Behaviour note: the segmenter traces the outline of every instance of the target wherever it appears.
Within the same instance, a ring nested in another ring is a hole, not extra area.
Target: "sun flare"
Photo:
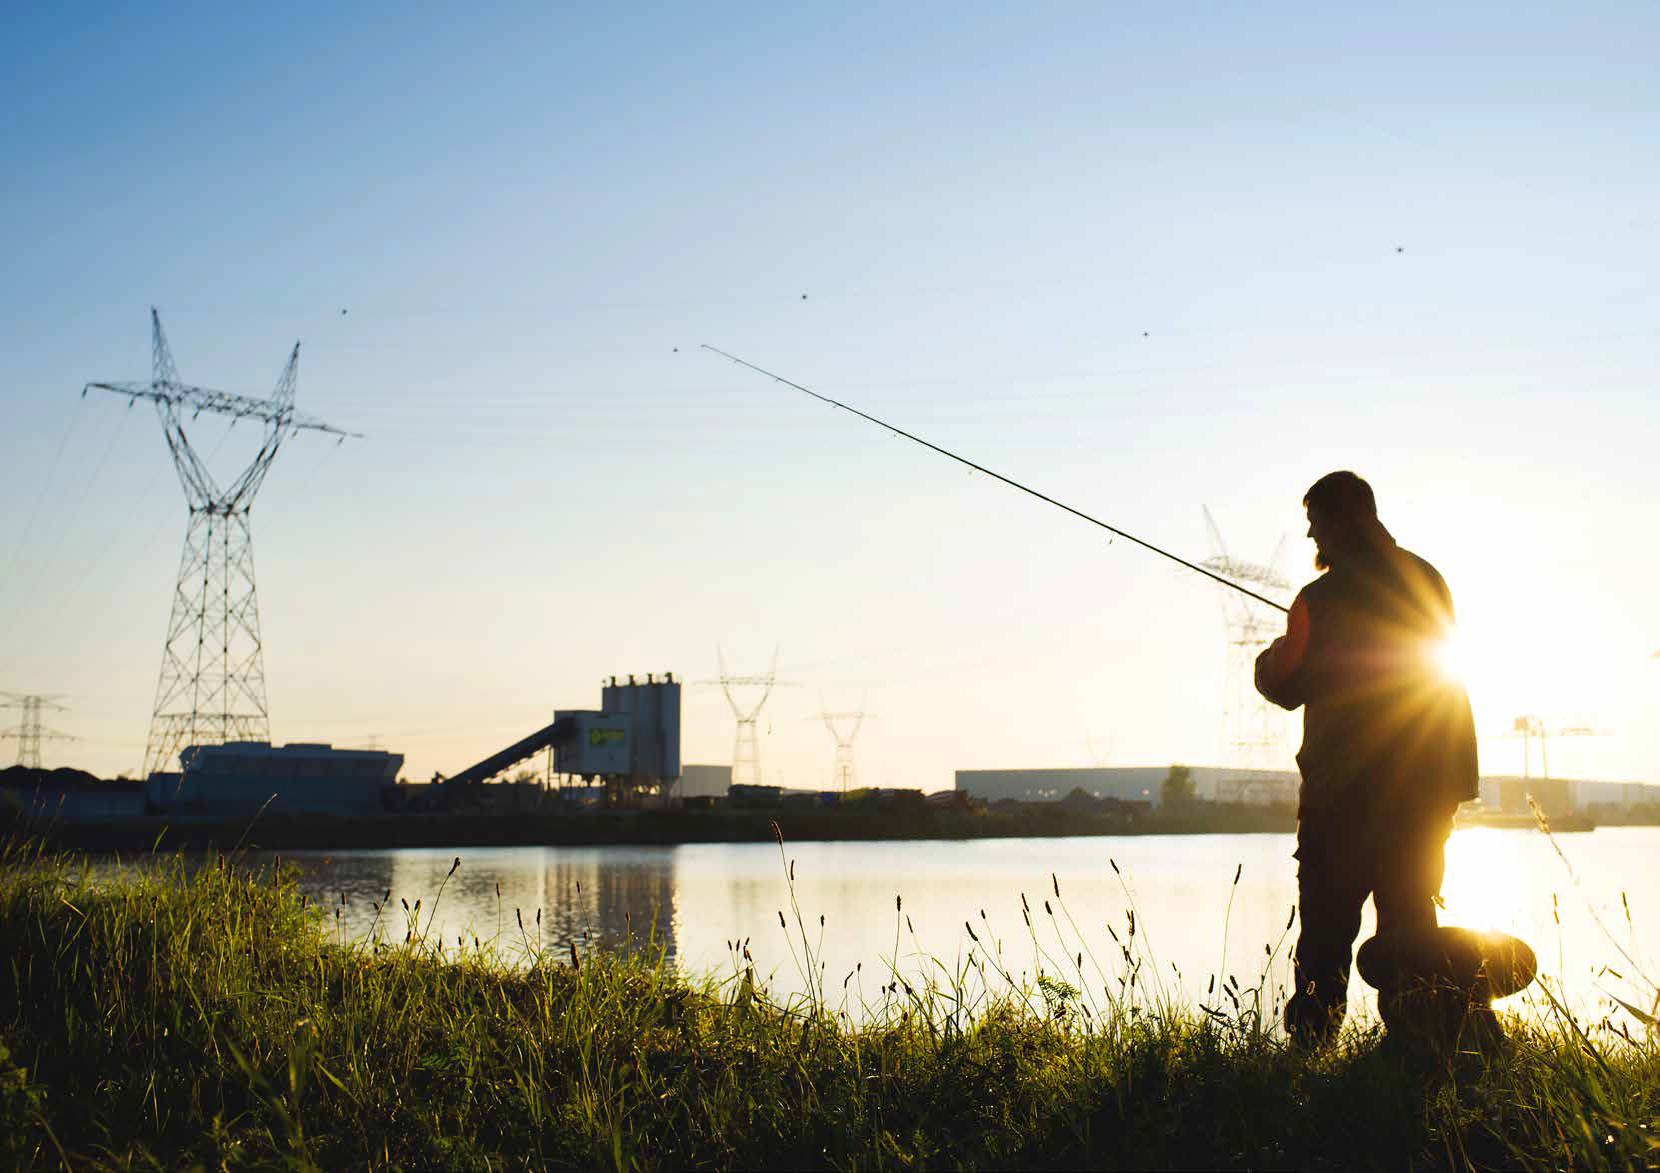
[[[1445,679],[1468,686],[1468,679],[1471,666],[1467,642],[1455,631],[1435,645],[1431,653],[1436,672]]]

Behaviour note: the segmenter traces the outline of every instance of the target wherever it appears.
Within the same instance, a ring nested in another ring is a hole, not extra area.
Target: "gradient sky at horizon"
[[[662,670],[706,681],[721,645],[735,671],[762,670],[776,646],[783,680],[761,723],[769,781],[825,785],[834,745],[813,713],[868,705],[857,753],[863,782],[946,788],[954,768],[1223,762],[1224,607],[1217,588],[1043,506],[697,349],[706,341],[856,404],[1192,558],[1211,553],[1200,506],[1212,507],[1236,556],[1264,561],[1283,537],[1288,578],[1311,574],[1299,498],[1321,472],[1351,466],[1375,483],[1385,524],[1444,571],[1459,604],[1488,770],[1520,771],[1520,743],[1497,736],[1522,712],[1605,734],[1550,742],[1553,774],[1660,781],[1660,617],[1654,601],[1660,213],[1653,5],[1061,5],[755,6],[582,9],[503,5],[449,14],[404,6],[10,10],[0,50],[4,375],[0,375],[0,690],[64,694],[45,760],[112,773],[140,764],[186,512],[153,413],[80,387],[149,375],[148,306],[159,306],[186,381],[264,395],[301,337],[298,407],[368,437],[342,446],[302,435],[282,451],[253,512],[273,737],[400,749],[412,779],[461,768],[564,709],[594,706],[604,676]],[[733,724],[717,688],[687,690],[685,760],[728,761]],[[251,439],[203,422],[192,436],[227,469]]]

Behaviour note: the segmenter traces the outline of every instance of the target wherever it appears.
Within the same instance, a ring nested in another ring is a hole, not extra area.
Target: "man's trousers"
[[[1339,806],[1300,811],[1297,847],[1300,931],[1294,957],[1296,987],[1285,1011],[1288,1033],[1304,1042],[1320,1042],[1334,1035],[1344,1017],[1353,946],[1360,927],[1362,908],[1369,895],[1375,903],[1378,936],[1411,935],[1438,927],[1437,902],[1445,870],[1444,848],[1451,831],[1454,806],[1375,812]]]

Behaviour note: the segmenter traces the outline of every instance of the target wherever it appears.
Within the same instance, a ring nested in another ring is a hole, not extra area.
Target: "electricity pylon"
[[[16,764],[29,769],[42,770],[41,747],[42,740],[74,740],[72,736],[44,727],[41,714],[46,710],[66,711],[65,706],[56,703],[57,696],[9,693],[0,693],[6,700],[0,702],[0,708],[18,708],[23,711],[20,725],[0,732],[0,738],[16,737],[19,743],[19,750]]]
[[[760,785],[762,781],[758,732],[758,716],[776,685],[776,666],[778,652],[775,648],[769,668],[765,675],[740,676],[729,673],[722,650],[717,646],[717,658],[720,672],[718,680],[736,721],[736,727],[731,780],[732,785]],[[740,704],[733,692],[733,688],[744,689],[760,688],[759,697],[749,704]]]
[[[1234,765],[1259,770],[1281,766],[1283,732],[1281,719],[1254,690],[1254,663],[1257,656],[1280,631],[1284,619],[1264,605],[1236,592],[1221,592],[1226,634],[1226,671],[1223,726],[1226,747]],[[1219,529],[1207,505],[1202,511],[1216,554],[1201,564],[1204,568],[1268,594],[1286,592],[1290,587],[1278,568],[1284,539],[1267,565],[1235,560],[1229,553]]]
[[[863,698],[858,712],[831,712],[824,705],[824,699],[821,693],[821,712],[817,715],[830,733],[836,745],[831,787],[845,793],[854,788],[855,777],[853,743],[865,720],[873,716],[864,711]],[[845,732],[836,724],[841,721],[851,721],[852,725]]]
[[[89,382],[81,395],[94,388],[154,403],[187,502],[189,516],[145,753],[144,775],[163,769],[184,747],[240,740],[269,740],[269,722],[249,520],[250,508],[283,440],[304,430],[336,435],[338,441],[354,435],[293,411],[300,343],[296,342],[271,396],[263,399],[182,384],[156,309],[152,307],[152,379],[148,382]],[[192,422],[204,412],[255,421],[264,428],[262,446],[229,486],[220,487],[192,446],[184,429],[186,412]]]

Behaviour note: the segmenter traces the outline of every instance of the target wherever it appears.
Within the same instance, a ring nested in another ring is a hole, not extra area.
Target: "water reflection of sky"
[[[775,843],[643,848],[474,848],[461,850],[462,866],[445,882],[457,851],[436,849],[283,854],[302,871],[304,888],[325,911],[341,905],[342,932],[362,937],[375,921],[374,903],[393,893],[379,924],[386,937],[401,938],[407,925],[401,901],[420,902],[423,922],[438,904],[432,933],[493,942],[512,956],[537,940],[560,949],[654,941],[688,972],[730,974],[729,941],[745,939],[776,995],[805,989],[808,951],[827,989],[874,997],[892,963],[911,981],[957,967],[974,946],[963,924],[970,922],[983,942],[999,941],[1009,973],[1064,972],[1084,952],[1086,978],[1109,986],[1117,979],[1132,906],[1137,911],[1135,952],[1148,993],[1204,1000],[1214,974],[1277,991],[1288,980],[1286,922],[1296,897],[1289,835],[790,844],[801,924],[792,909],[785,864]],[[1449,846],[1444,922],[1506,929],[1535,945],[1543,972],[1583,1010],[1608,1010],[1610,992],[1646,1006],[1654,992],[1635,977],[1633,960],[1655,975],[1639,948],[1660,938],[1660,883],[1652,869],[1660,828],[1608,828],[1556,837],[1567,864],[1536,831],[1460,831]],[[1371,1000],[1357,977],[1350,990],[1357,1009]],[[1033,930],[1022,920],[1022,893],[1033,911]],[[1369,905],[1361,936],[1372,932]],[[1631,922],[1619,897],[1627,892]]]

